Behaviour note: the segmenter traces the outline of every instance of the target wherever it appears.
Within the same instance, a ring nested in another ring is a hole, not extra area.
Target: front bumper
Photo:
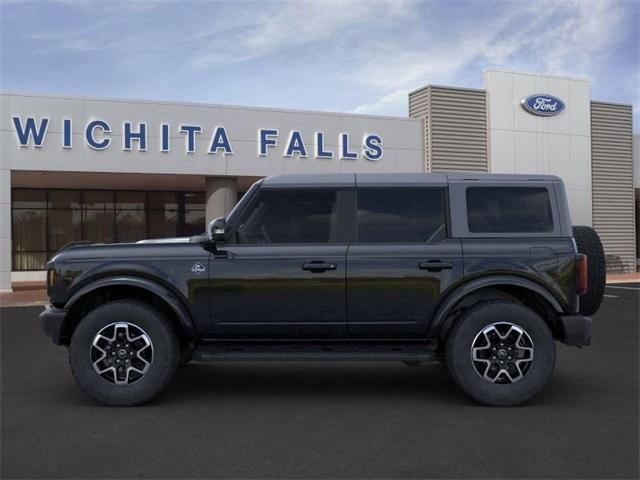
[[[67,344],[68,340],[65,333],[65,320],[67,312],[66,310],[47,305],[44,310],[39,316],[41,328],[46,335],[51,338],[54,344],[58,345]]]
[[[559,317],[559,320],[562,332],[561,331],[562,336],[561,341],[568,345],[574,346],[591,345],[592,330],[592,319],[589,317],[581,315],[564,315]]]

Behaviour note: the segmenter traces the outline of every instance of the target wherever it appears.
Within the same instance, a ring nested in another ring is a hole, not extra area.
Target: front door
[[[231,228],[229,243],[218,246],[210,261],[210,280],[212,333],[218,338],[246,338],[281,339],[304,338],[337,338],[346,335],[345,281],[347,244],[341,241],[337,225],[339,192],[335,190],[282,190],[265,188],[258,193]]]
[[[445,188],[362,189],[357,191],[356,242],[349,247],[347,258],[347,298],[349,334],[355,338],[424,338],[428,324],[444,291],[463,277],[463,260],[460,240],[448,238],[447,232]]]

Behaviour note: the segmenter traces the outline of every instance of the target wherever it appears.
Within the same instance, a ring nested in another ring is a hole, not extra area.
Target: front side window
[[[469,231],[473,233],[537,233],[553,231],[553,219],[548,190],[543,187],[468,187],[466,193]]]
[[[366,243],[423,243],[438,242],[446,238],[446,213],[443,189],[435,188],[397,189],[360,189],[357,194],[357,238],[359,242]]]
[[[336,200],[337,192],[326,190],[272,190],[264,189],[258,196],[255,202],[243,214],[236,232],[237,243],[252,244],[289,244],[312,243],[329,243],[333,241],[335,236]]]

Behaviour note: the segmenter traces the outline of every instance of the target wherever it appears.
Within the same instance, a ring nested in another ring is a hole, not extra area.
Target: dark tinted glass
[[[68,243],[72,241],[81,240],[81,210],[77,209],[51,209],[48,213],[48,229],[49,241],[48,246],[49,252],[54,253]]]
[[[175,192],[148,192],[148,208],[151,210],[157,209],[160,210],[177,210],[178,204],[176,198],[177,196]]]
[[[205,202],[204,193],[193,193],[189,192],[184,194],[184,198],[185,204],[187,208],[196,209],[205,209]]]
[[[68,242],[78,240],[103,243],[133,241],[148,238],[182,236],[202,233],[205,228],[205,205],[204,192],[143,192],[139,191],[34,189],[12,189],[12,236],[13,270],[44,269],[47,259]]]
[[[204,210],[186,210],[184,218],[184,228],[180,235],[185,236],[189,236],[201,234],[205,231],[205,214]]]
[[[109,191],[98,190],[96,191],[83,191],[83,207],[91,209],[102,209],[106,208],[109,209],[114,207],[114,191]]]
[[[14,251],[46,251],[46,225],[47,223],[46,210],[42,209],[14,209],[12,223],[12,247]]]
[[[467,191],[467,206],[469,231],[475,233],[513,233],[520,232],[525,233],[548,232],[553,230],[553,220],[548,192],[546,188],[538,187],[469,187]]]
[[[148,213],[148,238],[160,238],[173,237],[177,236],[177,212],[169,210],[164,211],[162,210],[150,210]]]
[[[305,243],[327,243],[332,241],[336,210],[336,191],[265,190],[260,195],[256,203],[245,213],[240,225],[237,236],[240,243],[258,244]]]
[[[116,210],[125,209],[132,210],[141,209],[145,209],[145,202],[146,196],[145,192],[117,191],[116,194]]]
[[[49,208],[64,209],[79,209],[81,205],[81,192],[78,190],[49,190],[48,202]]]
[[[114,228],[114,214],[113,210],[84,210],[82,215],[83,231],[83,240],[87,240],[92,243],[110,243],[115,241]]]
[[[122,210],[116,213],[116,238],[118,242],[131,242],[141,240],[146,238],[146,216],[144,210]]]
[[[14,189],[12,192],[12,202],[13,208],[46,208],[46,190],[41,190]]]
[[[436,242],[441,241],[446,235],[444,189],[397,189],[362,189],[358,191],[357,229],[359,242],[415,243]]]

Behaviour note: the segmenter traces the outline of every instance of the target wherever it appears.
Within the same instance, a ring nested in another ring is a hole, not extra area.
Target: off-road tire
[[[593,228],[586,226],[573,226],[573,235],[577,246],[578,252],[587,255],[588,269],[588,287],[586,292],[579,297],[580,306],[579,311],[581,314],[590,316],[597,312],[602,302],[606,283],[606,264],[604,250],[598,234]]]
[[[553,372],[555,361],[555,345],[552,333],[545,321],[535,312],[522,305],[505,301],[481,302],[463,313],[453,327],[447,338],[445,346],[446,364],[451,375],[460,388],[476,401],[489,406],[513,406],[525,403],[539,393],[548,382]],[[510,323],[525,331],[533,342],[532,361],[520,379],[512,383],[503,384],[493,383],[485,378],[477,371],[472,358],[472,345],[483,330],[497,323]]]
[[[140,301],[120,300],[103,304],[88,313],[79,323],[72,336],[69,349],[69,362],[74,377],[83,390],[98,401],[111,406],[134,406],[148,401],[157,395],[171,380],[177,368],[180,355],[179,343],[173,328],[165,316],[151,306]],[[117,385],[104,378],[94,369],[91,356],[91,350],[94,339],[101,330],[115,322],[125,322],[143,330],[152,342],[153,358],[145,374],[134,383]]]

